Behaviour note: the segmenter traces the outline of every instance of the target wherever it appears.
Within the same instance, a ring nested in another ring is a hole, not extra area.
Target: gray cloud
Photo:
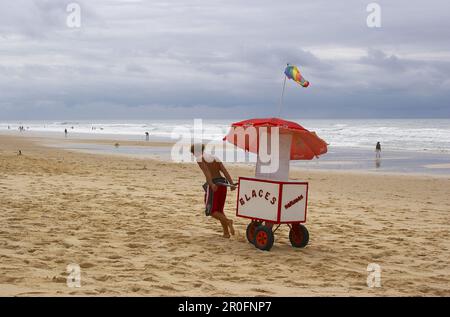
[[[82,28],[70,29],[65,24],[67,2],[58,0],[19,0],[0,3],[0,115],[0,119],[45,118],[101,118],[106,116],[119,118],[208,117],[266,116],[275,115],[280,94],[284,67],[287,62],[299,65],[312,86],[305,90],[288,81],[284,111],[285,116],[332,117],[414,117],[427,116],[450,117],[450,44],[448,40],[450,3],[438,0],[426,5],[418,1],[378,1],[382,9],[382,29],[369,29],[366,25],[366,6],[370,1],[349,0],[344,2],[315,1],[221,0],[126,1],[120,0],[76,1],[82,8]]]

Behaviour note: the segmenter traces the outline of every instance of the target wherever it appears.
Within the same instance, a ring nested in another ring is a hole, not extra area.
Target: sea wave
[[[382,143],[382,148],[392,150],[433,151],[443,153],[450,153],[450,119],[399,119],[343,120],[331,119],[327,120],[307,119],[305,120],[294,120],[306,128],[315,132],[330,144],[330,148],[337,147],[346,147],[372,149],[378,141]],[[193,131],[194,121],[180,120],[159,120],[139,121],[135,120],[123,121],[118,120],[112,121],[68,121],[46,121],[0,122],[0,131],[17,130],[19,126],[24,126],[28,130],[36,132],[48,132],[61,133],[66,129],[71,133],[90,134],[91,136],[102,135],[144,136],[145,132],[149,132],[151,136],[166,139],[172,139],[174,131]],[[223,136],[227,133],[231,123],[238,120],[202,120],[203,138],[215,142],[222,142]]]

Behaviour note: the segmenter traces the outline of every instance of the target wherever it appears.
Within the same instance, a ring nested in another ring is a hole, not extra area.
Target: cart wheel
[[[302,248],[304,247],[308,244],[309,240],[309,233],[306,227],[300,224],[293,224],[291,230],[290,228],[289,237],[292,246],[298,248]]]
[[[255,234],[254,243],[255,247],[256,247],[261,250],[268,251],[272,248],[274,241],[274,237],[273,233],[271,229],[264,225],[263,225],[256,227]]]
[[[254,244],[255,238],[255,232],[256,228],[260,225],[260,223],[255,221],[253,221],[248,224],[246,232],[247,240],[252,244]]]

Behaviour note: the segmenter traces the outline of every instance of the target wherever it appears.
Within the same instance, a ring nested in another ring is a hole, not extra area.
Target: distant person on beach
[[[68,133],[67,129],[66,128],[64,131],[65,135],[66,138]]]
[[[381,146],[380,142],[377,142],[375,151],[376,153],[376,158],[381,158]]]
[[[146,137],[146,141],[149,141],[149,132],[145,132]]]
[[[223,229],[223,238],[230,238],[230,232],[233,236],[235,233],[232,220],[228,219],[224,213],[224,208],[227,192],[227,186],[225,186],[227,182],[231,185],[231,191],[236,188],[230,175],[220,160],[215,156],[204,153],[205,145],[201,144],[199,145],[191,145],[191,153],[195,156],[196,160],[206,179],[206,182],[203,186],[205,193],[205,214],[219,220]],[[226,177],[224,178],[221,173]]]

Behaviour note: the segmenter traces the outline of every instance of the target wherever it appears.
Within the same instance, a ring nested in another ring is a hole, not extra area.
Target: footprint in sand
[[[145,244],[141,243],[130,243],[126,244],[127,247],[132,248],[145,248],[146,246]]]
[[[104,276],[98,276],[93,278],[98,281],[104,282],[110,279],[111,276],[107,275],[102,275]]]
[[[118,259],[122,258],[118,255],[111,255],[106,257],[109,259],[114,259],[112,260],[116,259]]]
[[[53,282],[58,283],[65,283],[67,282],[67,278],[66,277],[58,276],[59,277],[55,276],[52,279]]]
[[[87,268],[91,268],[95,266],[93,263],[85,262],[80,264],[80,268],[87,269]]]
[[[273,294],[273,292],[263,289],[259,288],[254,288],[250,290],[252,291],[264,294]]]

